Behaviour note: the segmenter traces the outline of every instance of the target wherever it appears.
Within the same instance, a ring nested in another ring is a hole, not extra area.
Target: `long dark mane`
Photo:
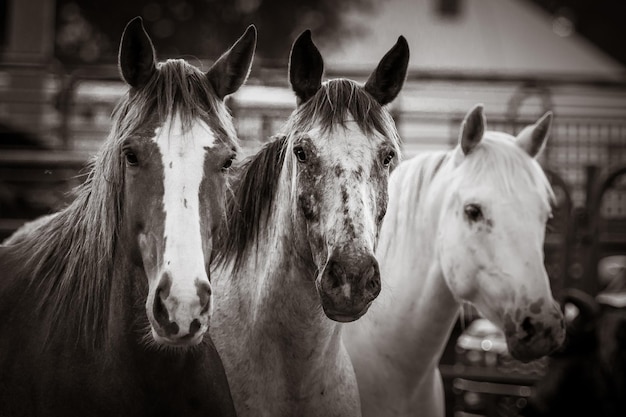
[[[218,238],[220,243],[215,252],[215,258],[218,263],[224,261],[231,256],[234,256],[234,264],[237,269],[243,260],[243,255],[253,240],[257,239],[262,225],[266,224],[270,215],[270,208],[273,202],[278,186],[278,180],[284,164],[287,136],[279,136],[267,144],[255,155],[241,166],[231,194],[227,197],[226,212],[218,233]]]
[[[285,156],[291,154],[292,139],[300,133],[305,132],[317,126],[326,131],[330,131],[338,126],[346,126],[347,120],[354,120],[365,134],[377,132],[390,139],[399,155],[399,137],[392,118],[374,98],[355,82],[347,79],[335,79],[324,83],[314,96],[294,111],[285,125],[284,133],[265,146],[242,166],[234,183],[232,195],[227,198],[227,213],[219,234],[220,245],[216,259],[218,263],[232,260],[236,269],[240,267],[249,249],[267,223],[283,169],[288,169]]]
[[[86,182],[77,189],[77,197],[67,208],[38,225],[31,233],[23,234],[8,247],[16,265],[14,278],[0,280],[5,285],[20,285],[27,279],[27,297],[36,301],[35,309],[43,328],[48,330],[47,340],[53,337],[70,337],[86,346],[97,346],[106,338],[110,303],[110,296],[123,216],[124,163],[121,154],[121,143],[129,136],[135,134],[157,115],[161,122],[176,112],[181,116],[185,128],[189,127],[193,119],[199,117],[211,124],[220,138],[236,146],[235,136],[229,114],[221,101],[217,98],[204,73],[182,60],[171,60],[161,64],[148,84],[140,89],[131,89],[114,109],[112,129],[98,156],[93,162]]]

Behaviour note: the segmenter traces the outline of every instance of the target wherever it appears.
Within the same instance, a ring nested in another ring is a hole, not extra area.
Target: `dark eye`
[[[306,154],[304,150],[301,146],[296,146],[293,151],[299,162],[303,162],[307,160]]]
[[[222,166],[222,170],[226,170],[232,166],[233,161],[235,157],[234,156],[226,160]]]
[[[125,158],[128,164],[128,165],[135,166],[138,164],[138,159],[135,153],[131,151],[126,151],[125,154]]]
[[[395,153],[394,151],[390,151],[385,157],[383,161],[383,165],[386,167],[388,167],[394,158],[395,157]]]
[[[483,217],[482,211],[479,205],[473,204],[467,204],[464,209],[464,212],[467,219],[471,222],[475,222],[480,221]]]

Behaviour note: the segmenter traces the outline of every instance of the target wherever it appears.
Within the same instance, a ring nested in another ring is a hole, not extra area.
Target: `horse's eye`
[[[226,170],[231,167],[234,159],[234,157],[232,157],[227,160],[226,160],[222,166],[222,169],[225,170]]]
[[[135,166],[139,163],[137,162],[139,162],[137,157],[136,154],[131,151],[126,151],[125,153],[125,157],[128,164],[128,165]]]
[[[303,148],[300,146],[296,146],[298,147],[294,147],[294,153],[300,163],[306,161],[307,157],[305,152]]]
[[[483,217],[482,211],[479,205],[473,204],[467,204],[464,208],[464,212],[467,219],[471,222],[476,222],[482,219]]]
[[[386,167],[388,167],[394,158],[395,157],[395,153],[394,151],[390,151],[385,157],[383,161],[383,165]]]

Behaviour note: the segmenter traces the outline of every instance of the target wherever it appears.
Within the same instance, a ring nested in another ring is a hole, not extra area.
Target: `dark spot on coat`
[[[184,207],[187,208],[188,206],[187,200],[188,199],[184,198],[183,203],[184,203]]]
[[[173,163],[174,162],[170,161],[169,166],[169,168],[173,168]]]
[[[354,225],[354,220],[349,217],[345,216],[347,217],[344,217],[344,225],[346,236],[349,239],[356,239],[356,229]]]
[[[341,189],[342,203],[345,205],[343,206],[347,206],[349,198],[346,186],[344,183],[341,187]]]
[[[362,179],[363,175],[363,168],[360,166],[358,166],[358,167],[354,172],[353,174],[356,179],[358,180]]]
[[[308,193],[304,193],[299,195],[298,199],[298,203],[300,208],[303,212],[304,216],[307,220],[317,220],[317,214],[315,208],[315,199],[313,195]]]
[[[336,176],[339,177],[344,173],[344,169],[339,165],[336,165],[334,169],[334,171]]]
[[[530,304],[529,307],[529,311],[534,314],[538,314],[541,312],[544,301],[543,296],[536,301]]]

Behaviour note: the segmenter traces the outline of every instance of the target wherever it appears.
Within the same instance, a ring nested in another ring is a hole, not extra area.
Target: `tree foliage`
[[[354,35],[364,28],[344,18],[346,13],[353,9],[372,10],[375,0],[145,0],[110,0],[104,1],[82,0],[57,0],[56,56],[63,62],[72,64],[87,63],[114,62],[119,40],[126,23],[132,18],[138,15],[142,16],[147,29],[153,39],[160,58],[190,56],[215,59],[242,34],[249,24],[255,24],[259,32],[257,58],[266,65],[285,64],[291,43],[301,31],[307,28],[311,28],[317,41],[339,41]]]

